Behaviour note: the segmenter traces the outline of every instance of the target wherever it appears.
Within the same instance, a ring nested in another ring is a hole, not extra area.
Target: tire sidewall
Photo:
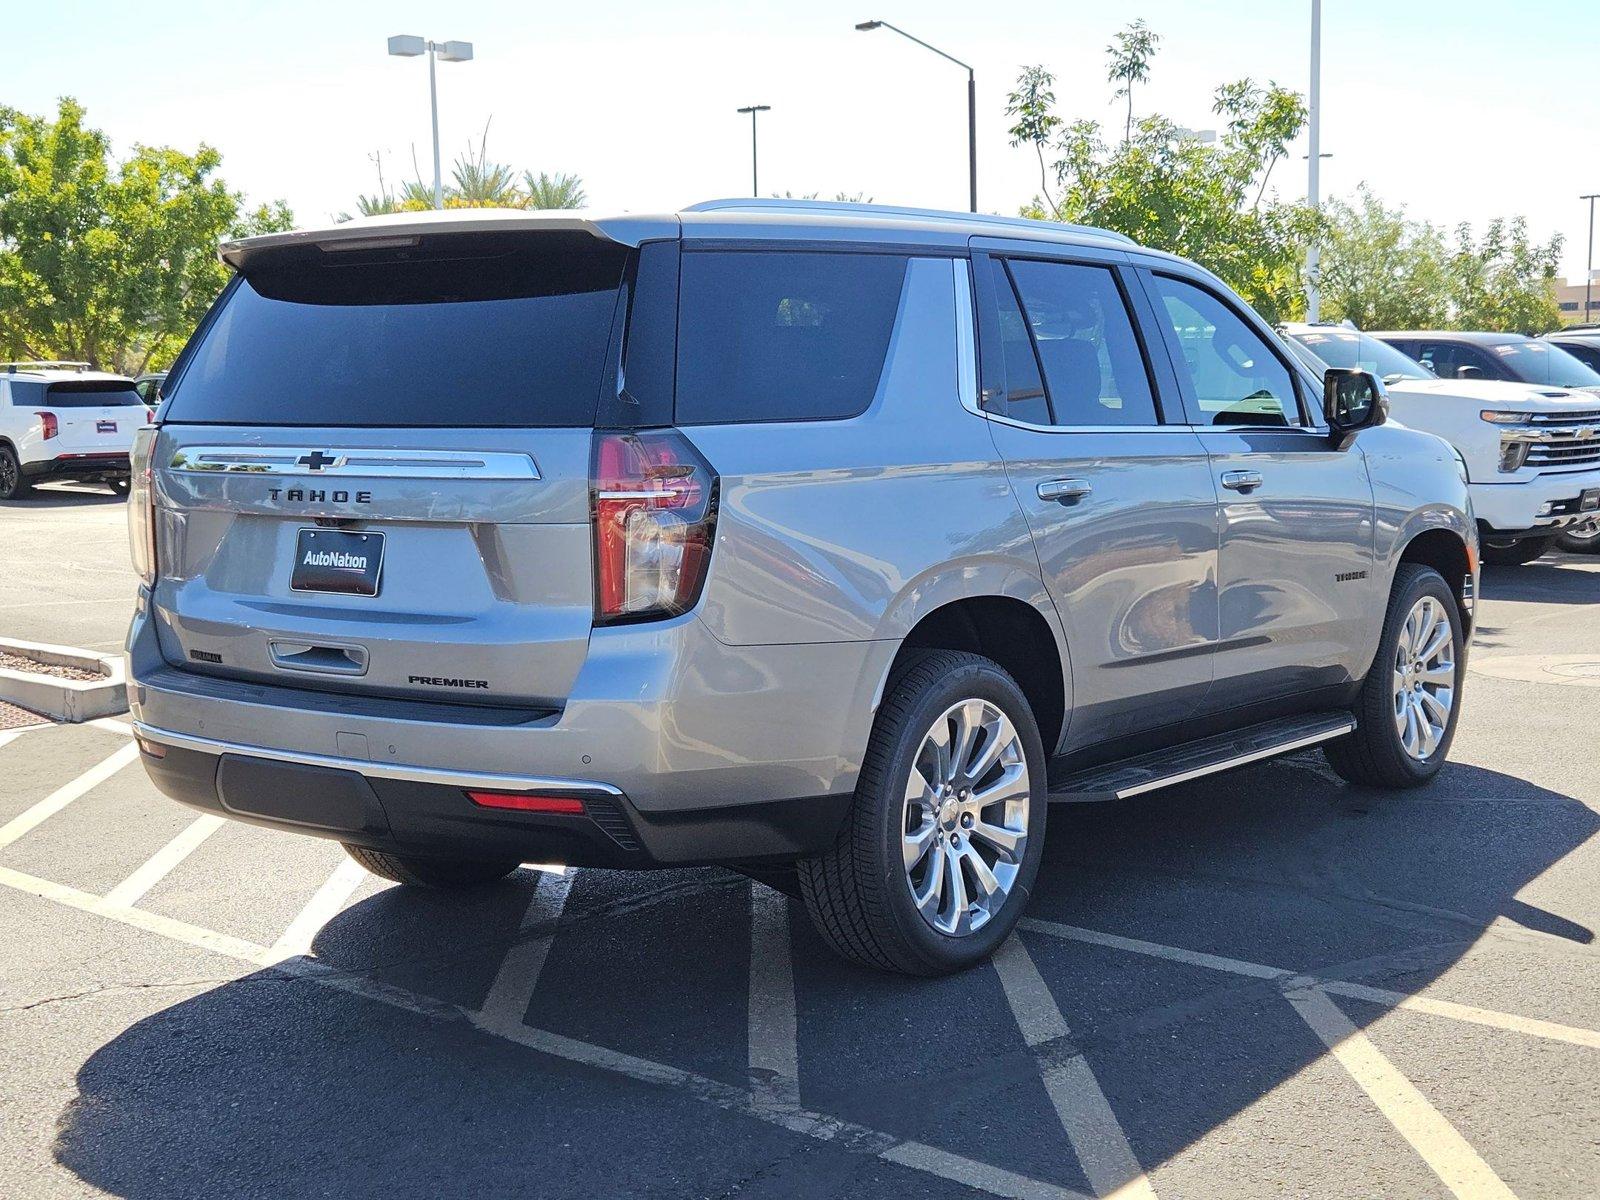
[[[1047,804],[1046,760],[1036,722],[1022,691],[1006,673],[993,663],[975,662],[950,671],[913,700],[896,730],[886,772],[878,784],[882,794],[873,798],[882,892],[896,928],[910,949],[932,969],[944,972],[984,960],[1006,939],[1029,900],[1043,850]],[[1002,908],[979,931],[959,937],[943,934],[929,926],[916,909],[902,863],[903,793],[921,741],[939,715],[964,699],[982,699],[996,705],[1010,719],[1022,743],[1030,780],[1028,837],[1021,868]]]
[[[1383,730],[1394,760],[1417,781],[1426,781],[1438,773],[1448,756],[1460,717],[1465,670],[1465,641],[1461,616],[1455,596],[1443,577],[1429,568],[1416,576],[1396,599],[1391,611],[1391,620],[1384,631],[1374,669],[1386,700]],[[1450,714],[1440,743],[1426,760],[1416,760],[1405,751],[1392,717],[1393,703],[1392,673],[1401,631],[1412,609],[1423,596],[1431,596],[1443,604],[1452,629],[1455,673]]]
[[[8,489],[3,481],[5,472],[0,471],[0,501],[19,499],[28,491],[28,482],[23,474],[20,459],[10,446],[0,444],[0,460],[8,461],[13,471],[15,481]]]

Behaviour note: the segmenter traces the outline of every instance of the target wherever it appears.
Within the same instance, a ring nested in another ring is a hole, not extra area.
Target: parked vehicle
[[[1545,335],[1544,339],[1582,362],[1600,375],[1600,325],[1574,325]],[[1586,527],[1564,530],[1557,536],[1556,543],[1558,548],[1577,553],[1600,553],[1600,523]]]
[[[1551,342],[1511,333],[1446,331],[1418,332],[1370,331],[1372,336],[1387,343],[1423,365],[1439,378],[1455,380],[1496,380],[1562,388],[1600,391],[1600,374]]]
[[[160,398],[160,385],[167,375],[166,371],[141,374],[135,382],[135,389],[146,406],[152,409],[157,408]]]
[[[86,363],[58,362],[0,363],[0,501],[19,499],[38,482],[64,479],[103,482],[119,495],[127,495],[129,485],[129,456],[135,433],[152,419],[128,378],[89,370]]]
[[[1564,532],[1586,537],[1600,519],[1600,403],[1592,393],[1477,378],[1442,379],[1391,345],[1347,326],[1292,324],[1283,329],[1294,343],[1316,356],[1318,365],[1367,369],[1383,378],[1394,417],[1408,426],[1437,434],[1457,448],[1467,471],[1485,562],[1506,565],[1532,562],[1550,549]]]
[[[1013,219],[815,202],[718,201],[662,216],[447,210],[247,238],[221,250],[236,275],[171,370],[158,426],[139,438],[130,530],[142,586],[129,640],[131,711],[145,769],[168,795],[216,814],[339,840],[369,870],[403,883],[458,888],[500,879],[526,860],[641,868],[719,862],[799,893],[826,942],[857,963],[920,975],[960,969],[991,953],[1015,926],[1040,865],[1048,801],[1123,798],[1288,751],[1319,745],[1344,778],[1386,788],[1424,784],[1441,768],[1456,728],[1477,575],[1477,535],[1457,454],[1436,436],[1386,424],[1382,384],[1364,371],[1311,372],[1212,274],[1103,230]]]

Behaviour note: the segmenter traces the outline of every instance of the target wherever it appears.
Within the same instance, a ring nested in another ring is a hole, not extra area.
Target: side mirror
[[[1387,418],[1389,404],[1382,383],[1371,372],[1350,368],[1329,368],[1324,374],[1324,415],[1336,441],[1342,442],[1360,430],[1383,424]]]
[[[1459,365],[1455,373],[1455,378],[1463,380],[1480,379],[1484,377],[1484,370],[1476,365]]]

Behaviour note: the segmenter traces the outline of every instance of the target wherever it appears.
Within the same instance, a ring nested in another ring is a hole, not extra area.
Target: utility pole
[[[886,28],[951,62],[967,71],[969,196],[970,211],[977,213],[977,149],[975,76],[973,68],[968,64],[914,36],[887,21],[872,20],[856,24],[855,29],[863,32]]]
[[[1600,198],[1600,193],[1584,195],[1579,198],[1589,202],[1588,245],[1585,278],[1584,323],[1590,322],[1592,282],[1594,273],[1593,264],[1595,201]]]
[[[752,144],[752,197],[759,197],[757,162],[757,113],[771,110],[769,105],[753,105],[739,108],[735,111],[741,114],[749,113],[751,120]]]
[[[1320,211],[1320,109],[1321,0],[1311,0],[1311,41],[1308,116],[1309,138],[1307,203],[1314,216]],[[1308,322],[1318,322],[1320,314],[1320,249],[1314,234],[1306,252],[1306,309]]]

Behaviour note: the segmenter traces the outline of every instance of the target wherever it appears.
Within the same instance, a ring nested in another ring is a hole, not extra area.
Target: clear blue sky
[[[1116,121],[1102,53],[1114,30],[1141,15],[1164,37],[1150,86],[1136,93],[1136,112],[1158,110],[1195,129],[1211,126],[1210,89],[1241,75],[1306,89],[1310,0],[1140,0],[1134,3],[810,2],[567,3],[257,2],[14,0],[1,20],[9,50],[0,80],[0,103],[45,112],[60,94],[75,94],[118,145],[210,142],[224,153],[224,176],[255,199],[285,198],[303,221],[322,220],[376,185],[370,154],[381,151],[390,174],[410,174],[413,145],[424,176],[431,176],[424,63],[386,57],[384,41],[393,32],[475,41],[477,62],[439,67],[446,164],[488,121],[491,158],[583,176],[595,206],[639,211],[749,191],[749,129],[737,106],[767,102],[761,133],[762,192],[863,192],[880,201],[964,208],[966,195],[964,74],[889,32],[854,33],[856,21],[886,18],[975,65],[979,84],[980,205],[1012,213],[1035,189],[1032,157],[1007,145],[1003,101],[1020,65],[1041,62],[1056,72],[1063,115]],[[1324,0],[1324,193],[1349,195],[1362,180],[1419,216],[1447,224],[1522,212],[1538,233],[1567,235],[1566,273],[1582,271],[1587,214],[1577,195],[1600,190],[1600,3],[1531,0],[1515,5],[1475,0]],[[1285,197],[1304,194],[1302,146],[1274,179]]]

